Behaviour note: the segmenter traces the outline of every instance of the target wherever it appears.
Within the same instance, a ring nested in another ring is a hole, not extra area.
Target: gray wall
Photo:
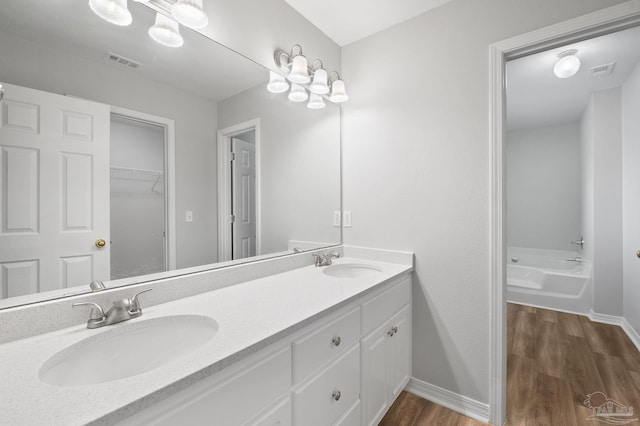
[[[622,87],[622,117],[623,193],[623,269],[624,317],[635,330],[640,335],[640,259],[635,255],[640,248],[640,189],[640,72],[640,63],[638,63],[633,72]]]
[[[344,105],[344,209],[353,211],[353,227],[344,230],[346,244],[411,250],[416,253],[414,296],[413,374],[416,378],[485,403],[489,400],[490,284],[490,212],[489,65],[489,44],[621,2],[617,0],[545,0],[534,2],[522,0],[455,0],[434,10],[343,48],[343,78],[348,82],[351,99]]]
[[[261,240],[262,253],[274,252],[287,250],[287,241],[292,240],[336,244],[340,244],[340,228],[332,225],[333,211],[340,211],[340,109],[331,104],[320,110],[309,110],[304,103],[289,102],[286,94],[273,94],[267,91],[265,85],[261,84],[218,103],[218,122],[221,129],[256,118],[260,119],[260,144]]]
[[[578,248],[570,242],[579,239],[581,214],[580,133],[580,124],[576,122],[545,127],[510,131],[507,136],[507,246],[562,250],[574,250]]]
[[[585,182],[584,191],[592,193],[583,196],[591,203],[585,205],[586,213],[583,219],[583,233],[585,237],[585,258],[592,262],[593,296],[593,309],[596,313],[619,316],[623,315],[622,304],[623,297],[622,268],[622,152],[621,129],[621,88],[614,88],[593,93],[582,121],[584,158],[592,163],[583,165],[588,170],[592,171],[592,177]]]

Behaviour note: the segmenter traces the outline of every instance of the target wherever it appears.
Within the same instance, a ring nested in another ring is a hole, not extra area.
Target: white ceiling
[[[341,47],[369,36],[380,31],[412,18],[452,0],[360,0],[284,0]]]
[[[588,103],[592,92],[621,86],[634,68],[640,61],[640,26],[626,30],[572,44],[514,60],[507,63],[507,121],[509,130],[545,126],[576,121],[580,119]],[[567,79],[558,79],[552,71],[559,53],[571,49],[578,49],[577,55],[583,64],[577,74]],[[590,68],[612,62],[616,63],[612,74],[594,79],[588,77]]]
[[[144,4],[131,1],[128,6],[133,16],[133,24],[123,28],[104,21],[91,11],[86,1],[70,0],[45,1],[39,0],[2,0],[0,11],[0,35],[6,43],[15,38],[26,39],[38,44],[43,49],[48,49],[95,61],[127,73],[166,84],[214,101],[218,101],[234,95],[267,80],[268,72],[265,68],[194,31],[181,27],[180,31],[184,38],[184,45],[179,48],[168,48],[153,41],[147,33],[155,18],[155,12]],[[110,63],[103,59],[108,51],[142,63],[142,67],[136,70]]]

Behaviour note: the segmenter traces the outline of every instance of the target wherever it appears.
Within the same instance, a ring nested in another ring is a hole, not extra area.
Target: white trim
[[[626,319],[627,318],[622,318],[623,322],[621,326],[632,342],[636,347],[640,352],[640,335]]]
[[[505,63],[507,58],[512,58],[600,35],[636,25],[640,22],[640,0],[632,0],[627,2],[537,30],[493,44],[489,47],[490,73],[489,93],[490,103],[490,133],[492,154],[491,193],[491,243],[490,358],[490,423],[501,425],[506,419],[506,287],[504,258],[505,242],[505,233],[504,156],[506,103],[505,98]]]
[[[175,160],[175,120],[147,113],[112,105],[110,113],[158,125],[165,127],[165,210],[166,232],[166,241],[165,258],[166,266],[168,271],[176,269],[177,246],[176,233],[176,197],[175,193],[176,185]]]
[[[472,399],[459,394],[428,383],[412,377],[404,390],[438,404],[460,413],[466,416],[485,423],[489,422],[489,405]]]
[[[228,261],[232,260],[231,243],[232,234],[229,224],[221,219],[231,215],[231,178],[230,163],[231,141],[232,137],[251,130],[255,130],[256,166],[256,256],[260,256],[262,252],[261,247],[261,169],[261,145],[260,118],[256,118],[217,131],[218,183],[217,187],[218,193],[218,262]]]
[[[602,323],[619,326],[623,326],[624,319],[623,317],[597,313],[592,310],[591,309],[588,315],[587,315],[590,320],[594,322]]]

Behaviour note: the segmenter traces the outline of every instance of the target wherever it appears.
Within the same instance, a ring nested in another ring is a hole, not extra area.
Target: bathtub
[[[507,252],[507,298],[509,302],[582,314],[588,314],[591,308],[591,265],[585,261],[581,263],[573,262],[565,259],[578,257],[579,253],[570,251],[534,249],[508,247]]]

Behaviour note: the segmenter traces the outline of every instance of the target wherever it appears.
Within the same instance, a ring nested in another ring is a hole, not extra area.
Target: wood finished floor
[[[633,407],[636,415],[640,415],[640,353],[620,327],[592,322],[586,317],[508,303],[507,346],[507,425],[530,426],[554,425],[559,426],[605,425],[600,422],[587,420],[592,411],[582,404],[588,394],[599,391],[625,405]],[[391,408],[380,424],[384,426],[418,426],[435,425],[458,426],[475,426],[481,423],[441,406],[404,391]],[[640,420],[629,425],[640,425]]]

